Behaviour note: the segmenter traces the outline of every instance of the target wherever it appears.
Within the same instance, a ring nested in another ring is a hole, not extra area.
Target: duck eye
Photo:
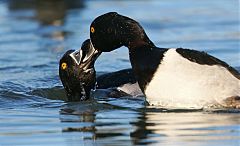
[[[94,33],[95,31],[94,27],[91,27],[90,29],[91,33]]]
[[[67,64],[66,63],[62,63],[61,66],[62,70],[65,70],[67,68]]]

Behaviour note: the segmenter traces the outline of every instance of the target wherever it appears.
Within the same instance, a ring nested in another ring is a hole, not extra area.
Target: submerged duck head
[[[91,89],[94,89],[96,81],[96,72],[94,66],[95,61],[100,54],[99,52],[94,49],[93,48],[89,39],[85,41],[84,41],[80,50],[68,50],[63,56],[60,60],[59,65],[59,75],[67,95],[68,100],[71,101],[79,101],[86,100],[90,97],[90,93]]]
[[[122,46],[125,46],[129,48],[132,48],[146,44],[150,45],[154,45],[153,44],[146,34],[144,30],[140,24],[136,21],[128,17],[119,14],[115,12],[109,12],[98,17],[91,23],[90,28],[90,35],[91,41],[95,49],[102,52],[108,52],[118,48]]]

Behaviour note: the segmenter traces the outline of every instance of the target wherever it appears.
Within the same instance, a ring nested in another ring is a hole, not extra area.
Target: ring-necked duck
[[[123,16],[115,12],[109,12],[98,17],[90,24],[90,37],[92,45],[95,49],[94,53],[108,52],[116,49],[122,46],[128,47],[129,51],[130,60],[134,74],[138,82],[141,89],[146,96],[146,100],[152,105],[158,105],[166,107],[198,108],[200,107],[209,106],[213,104],[221,104],[225,106],[227,102],[224,102],[234,99],[231,106],[235,106],[236,103],[240,105],[239,99],[240,93],[240,73],[224,62],[204,52],[194,50],[179,48],[157,48],[154,44],[148,37],[141,25],[137,22],[129,17]]]
[[[115,72],[107,73],[96,77],[96,72],[94,66],[95,61],[100,54],[98,53],[94,53],[94,49],[91,45],[89,38],[88,40],[84,41],[80,50],[75,50],[77,51],[71,50],[67,51],[60,60],[59,65],[59,75],[67,95],[68,101],[76,101],[87,100],[90,96],[91,90],[95,89],[108,89],[107,96],[113,97],[130,96],[136,96],[142,94],[142,93],[133,74],[132,69],[126,69]]]

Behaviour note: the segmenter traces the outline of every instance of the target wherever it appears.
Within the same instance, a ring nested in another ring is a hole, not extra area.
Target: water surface
[[[58,76],[58,61],[67,49],[78,49],[83,41],[89,37],[89,25],[94,18],[106,12],[115,11],[133,18],[140,22],[153,42],[160,47],[175,47],[192,48],[210,53],[240,70],[240,55],[239,4],[237,0],[217,0],[207,1],[179,0],[123,1],[116,1],[106,0],[96,1],[88,0],[84,1],[78,0],[48,0],[0,0],[0,132],[0,146],[25,145],[23,146],[52,145],[66,146],[83,145],[194,145],[224,145],[240,145],[240,110],[230,109],[201,110],[161,109],[145,105],[144,98],[133,99],[129,97],[119,99],[106,97],[100,92],[96,92],[93,100],[84,102],[67,102],[64,91]],[[102,54],[96,64],[96,71],[101,72],[110,72],[130,67],[127,49],[123,48],[113,52]]]

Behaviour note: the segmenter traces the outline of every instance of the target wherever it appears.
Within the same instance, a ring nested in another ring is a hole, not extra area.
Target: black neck
[[[139,40],[137,41],[129,42],[127,46],[129,49],[129,51],[133,51],[139,48],[139,49],[144,47],[151,48],[155,47],[154,43],[150,40],[145,40],[147,41],[143,40]]]
[[[154,46],[154,44],[143,44],[142,46],[134,47],[130,47],[129,50],[130,61],[135,75],[140,87],[142,91],[144,91],[147,84],[151,81],[154,74],[159,65],[160,64],[163,57],[163,55],[166,50],[167,49],[161,49]]]

